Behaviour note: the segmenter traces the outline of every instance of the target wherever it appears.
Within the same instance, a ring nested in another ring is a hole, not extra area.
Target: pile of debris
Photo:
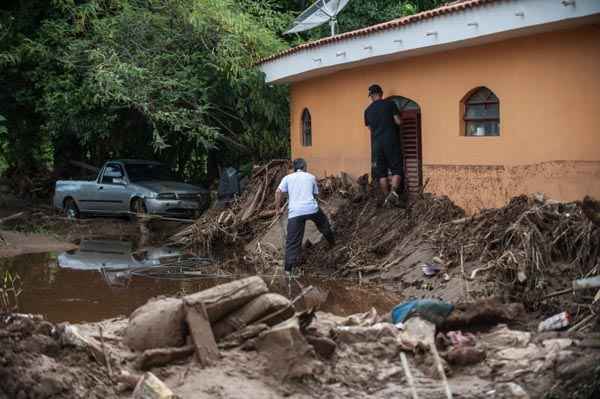
[[[256,168],[253,172],[246,190],[234,202],[229,208],[224,210],[215,208],[210,209],[191,225],[172,236],[170,240],[172,244],[203,251],[209,254],[213,243],[219,240],[223,242],[232,242],[239,238],[248,237],[266,224],[270,224],[276,213],[273,205],[275,192],[280,181],[288,173],[290,166],[289,160],[273,160],[266,165]]]
[[[474,278],[478,272],[489,272],[490,278],[495,279],[499,292],[533,307],[554,290],[569,287],[571,280],[599,273],[600,249],[600,229],[585,215],[580,202],[562,203],[545,199],[540,194],[532,197],[521,196],[514,198],[503,208],[485,210],[475,215],[455,220],[442,224],[427,235],[448,267],[463,267],[467,262],[478,265],[467,278]]]
[[[527,398],[578,392],[581,398],[591,398],[598,393],[599,338],[597,334],[554,331],[537,334],[515,330],[504,324],[524,321],[524,307],[518,303],[504,304],[494,299],[454,305],[433,300],[412,301],[399,305],[388,314],[380,315],[373,309],[364,313],[341,317],[312,309],[296,313],[293,301],[269,292],[265,282],[257,277],[250,277],[177,298],[156,298],[134,311],[128,319],[118,319],[77,326],[66,324],[55,326],[38,317],[18,316],[1,319],[0,332],[0,378],[11,383],[0,386],[0,396],[17,397],[122,397],[129,389],[135,399],[159,398],[164,399],[244,396],[250,398],[299,396],[307,398],[336,397],[406,397],[419,398],[468,397]]]
[[[194,224],[183,229],[172,236],[169,241],[173,245],[194,249],[198,253],[209,254],[215,243],[224,244],[230,244],[236,242],[249,242],[255,237],[273,227],[281,218],[276,212],[274,205],[275,192],[283,177],[289,173],[291,165],[290,160],[272,160],[268,164],[255,168],[245,191],[226,209],[212,208],[199,218]],[[330,176],[323,178],[318,181],[320,192],[319,199],[323,202],[328,198],[334,195],[355,200],[357,196],[365,191],[347,174],[343,173],[338,177]]]

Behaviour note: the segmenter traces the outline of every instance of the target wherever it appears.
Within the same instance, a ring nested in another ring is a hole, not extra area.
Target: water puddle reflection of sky
[[[8,272],[21,278],[23,291],[18,300],[18,312],[42,314],[51,321],[89,322],[129,314],[152,297],[160,295],[178,295],[191,293],[230,281],[234,277],[181,279],[151,278],[134,272],[183,261],[192,264],[196,263],[201,270],[206,260],[191,258],[172,248],[166,247],[136,248],[132,242],[115,240],[88,240],[81,242],[78,250],[58,254],[50,253],[23,255],[12,258],[0,259],[0,276]],[[313,285],[321,303],[321,309],[341,314],[348,314],[365,311],[374,306],[381,312],[389,311],[399,300],[399,296],[375,287],[360,287],[354,282],[317,278],[303,278],[291,284],[291,296],[295,298],[306,286]],[[288,281],[280,277],[264,277],[272,291],[288,296],[290,292]]]

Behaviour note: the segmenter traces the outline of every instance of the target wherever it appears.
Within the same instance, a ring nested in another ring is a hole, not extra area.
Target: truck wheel
[[[80,217],[80,212],[75,202],[72,198],[69,198],[65,200],[64,207],[64,211],[65,215],[67,218],[72,220],[77,219]]]

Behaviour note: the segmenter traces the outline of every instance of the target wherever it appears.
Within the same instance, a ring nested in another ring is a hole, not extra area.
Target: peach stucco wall
[[[357,176],[370,171],[369,135],[363,121],[363,111],[368,104],[367,87],[374,82],[383,86],[386,96],[398,95],[410,98],[420,104],[422,116],[422,146],[424,178],[430,178],[428,191],[448,195],[467,208],[471,208],[469,191],[484,190],[476,193],[481,207],[500,205],[515,194],[545,191],[551,197],[567,200],[584,193],[600,196],[600,26],[592,25],[564,31],[558,31],[424,56],[351,69],[291,84],[291,132],[293,156],[306,158],[312,171],[319,175],[336,173],[343,170]],[[501,137],[461,137],[460,120],[460,101],[469,91],[479,86],[489,87],[500,99]],[[516,173],[503,172],[504,185],[484,188],[469,181],[474,166],[489,167],[477,170],[478,178],[493,178],[502,170],[521,171]],[[305,106],[310,110],[312,118],[312,147],[301,147],[300,116]],[[560,168],[548,164],[555,161],[584,161],[569,163],[570,173],[566,178]],[[554,173],[541,173],[550,166]],[[563,179],[568,179],[568,184],[560,186]],[[534,166],[546,162],[546,167]]]

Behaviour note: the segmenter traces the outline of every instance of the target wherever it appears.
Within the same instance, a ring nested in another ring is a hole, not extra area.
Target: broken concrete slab
[[[241,307],[258,296],[268,292],[268,289],[263,279],[257,276],[253,276],[213,287],[209,289],[193,294],[189,295],[184,298],[185,302],[191,305],[202,303],[206,310],[210,322],[214,323],[220,320],[233,311]]]
[[[267,293],[261,295],[249,302],[239,309],[234,311],[218,322],[213,325],[213,330],[216,340],[228,335],[265,316],[279,311],[291,307],[291,303],[289,299],[279,294],[273,293]]]
[[[196,352],[199,362],[205,367],[210,365],[221,357],[216,342],[208,317],[206,310],[203,303],[199,302],[191,304],[185,300],[184,302],[185,316]]]
[[[184,334],[184,318],[183,303],[181,299],[173,298],[159,298],[152,299],[144,305],[134,311],[130,317],[128,325],[125,332],[124,343],[132,349],[139,351],[151,349],[170,347],[178,347],[183,345],[185,341]]]
[[[259,336],[256,343],[256,349],[269,360],[267,367],[271,373],[279,379],[296,378],[313,375],[320,369],[321,365],[317,359],[313,348],[307,341],[300,331],[299,323],[297,318],[293,318],[277,325]]]

